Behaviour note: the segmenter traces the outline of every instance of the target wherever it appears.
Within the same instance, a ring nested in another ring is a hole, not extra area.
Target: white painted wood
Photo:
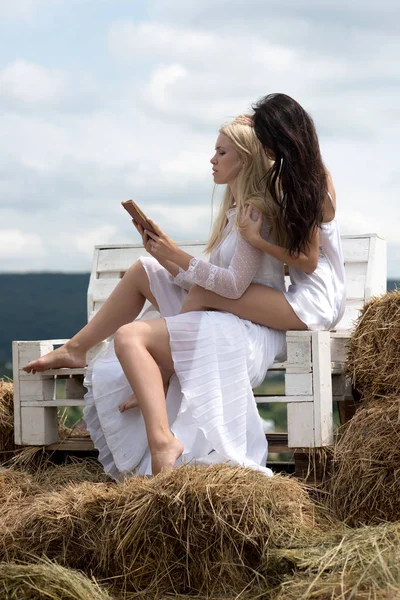
[[[18,445],[22,443],[21,419],[20,386],[20,369],[21,367],[19,359],[19,342],[15,341],[12,344],[13,375],[13,396],[14,418],[14,442]]]
[[[108,247],[98,247],[99,251],[99,256],[97,266],[97,273],[112,272],[126,272],[132,264],[141,256],[150,256],[141,244],[137,244],[130,247],[120,247],[116,248]],[[195,243],[191,242],[178,242],[178,246],[185,250],[189,254],[198,257],[204,254],[204,249],[207,242],[199,242]]]
[[[314,447],[314,418],[313,401],[308,402],[292,403],[287,405],[288,427],[288,447],[291,448]]]
[[[40,407],[33,407],[21,405],[21,418],[22,424],[21,443],[24,445],[46,445],[58,441],[59,437],[58,430],[57,407],[50,407],[46,408]]]
[[[350,332],[347,332],[346,337],[336,338],[332,336],[336,335],[332,332],[330,338],[331,352],[331,362],[334,363],[343,365],[346,360],[348,343],[350,339]]]
[[[376,296],[386,292],[387,282],[387,246],[385,240],[375,235],[371,240],[365,288],[365,302]]]
[[[367,269],[367,262],[357,263],[353,262],[345,265],[346,289],[347,300],[361,299],[364,300],[365,292],[365,288]]]
[[[287,397],[294,396],[313,396],[313,373],[299,374],[295,374],[286,372],[285,379],[285,391]]]
[[[94,303],[100,302],[104,302],[111,294],[115,288],[118,284],[121,279],[97,279],[93,282],[91,291],[92,297]]]
[[[344,331],[348,332],[354,329],[355,322],[356,322],[359,316],[360,311],[364,304],[363,298],[358,300],[349,300],[346,302],[346,306],[344,314],[341,320],[336,326],[336,331]]]
[[[84,405],[83,397],[81,398],[72,398],[61,399],[49,401],[31,401],[25,402],[20,406],[27,407],[46,407],[47,410],[50,407],[69,407],[80,406]]]
[[[278,402],[279,403],[284,403],[288,404],[290,403],[309,402],[313,400],[313,395],[305,396],[307,395],[301,396],[289,396],[285,395],[279,396],[266,396],[262,395],[260,396],[256,395],[255,398],[257,404],[266,404]]]
[[[348,339],[361,308],[367,299],[386,291],[386,242],[374,234],[352,236],[341,236],[345,266],[347,297],[345,313],[335,332],[331,332],[328,346],[325,339],[329,334],[315,336],[307,331],[287,333],[287,361],[273,365],[271,370],[285,370],[286,383],[285,396],[257,396],[257,403],[282,402],[288,403],[288,423],[290,447],[311,447],[329,442],[330,438],[331,414],[328,407],[334,399],[341,400],[352,392],[342,373]],[[66,340],[46,340],[31,342],[13,342],[15,436],[16,444],[27,443],[43,444],[57,441],[55,427],[57,406],[75,406],[83,404],[84,389],[72,379],[68,381],[67,399],[62,401],[55,398],[55,379],[84,374],[86,369],[59,369],[29,376],[19,370],[21,366],[52,349],[53,345],[65,343]],[[138,258],[147,254],[141,244],[95,246],[87,299],[88,314],[89,318],[102,306],[123,275]],[[183,242],[178,245],[194,256],[203,256],[205,242]],[[101,343],[88,354],[88,360],[94,357],[101,348]],[[37,419],[37,424],[26,423],[26,419]],[[330,402],[326,401],[330,394]]]
[[[20,380],[20,399],[21,403],[30,400],[55,400],[55,378],[50,376],[44,377],[40,377],[35,380],[33,375],[32,379],[26,378]]]
[[[97,269],[99,258],[99,247],[95,246],[92,264],[92,268],[90,276],[88,289],[87,300],[87,310],[88,322],[95,312],[93,296],[93,285],[97,278]]]
[[[314,331],[312,335],[313,370],[314,414],[314,446],[319,447],[333,444],[332,392],[331,364],[330,341],[330,331]]]
[[[291,332],[287,332],[286,336],[287,348],[287,358],[286,373],[310,373],[311,371],[312,360],[311,343],[311,338],[307,331],[308,335],[300,337],[296,336],[291,336]]]
[[[359,263],[368,261],[369,253],[370,235],[362,236],[349,236],[345,235],[341,237],[343,256],[345,264],[353,262]]]

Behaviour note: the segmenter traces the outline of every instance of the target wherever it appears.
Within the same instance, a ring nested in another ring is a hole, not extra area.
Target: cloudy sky
[[[400,44],[398,30],[400,7],[398,0],[207,0],[0,0],[0,271],[89,271],[93,244],[140,241],[119,201],[132,197],[176,240],[205,239],[209,233],[212,187],[210,160],[219,124],[250,108],[251,103],[265,94],[278,91],[294,96],[312,115],[316,123],[325,162],[332,173],[337,189],[338,215],[343,233],[377,232],[388,241],[388,276],[400,279],[400,179],[398,141],[400,130]]]

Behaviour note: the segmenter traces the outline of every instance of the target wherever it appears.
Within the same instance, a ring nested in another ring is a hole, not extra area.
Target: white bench
[[[386,242],[375,234],[342,236],[346,275],[347,300],[345,313],[336,330],[331,332],[287,331],[287,362],[273,364],[272,370],[285,371],[285,396],[257,396],[257,403],[288,402],[288,446],[292,448],[320,447],[333,444],[332,400],[342,401],[352,393],[343,376],[346,343],[360,308],[372,297],[386,291]],[[19,445],[49,445],[58,441],[57,407],[79,406],[84,405],[82,379],[86,369],[57,369],[29,375],[20,370],[23,365],[45,354],[66,340],[44,340],[40,341],[13,341],[14,409],[15,443]],[[104,245],[95,247],[87,300],[88,318],[92,316],[103,304],[128,268],[141,255],[146,255],[142,245]],[[187,242],[179,245],[194,256],[201,256],[205,245],[201,242]],[[66,378],[66,399],[56,399],[56,380]],[[90,355],[100,350],[96,347]]]

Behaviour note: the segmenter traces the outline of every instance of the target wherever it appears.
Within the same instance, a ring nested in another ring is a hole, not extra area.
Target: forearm
[[[177,267],[177,272],[179,271],[179,267],[185,271],[189,268],[190,261],[195,257],[185,252],[177,247],[171,256],[171,260],[166,262],[170,262]]]
[[[314,251],[308,255],[303,252],[301,252],[296,256],[291,255],[289,251],[285,248],[274,244],[260,237],[256,237],[252,243],[254,246],[263,252],[288,265],[310,274],[316,269],[318,258],[318,254]]]
[[[175,263],[169,260],[159,260],[158,262],[174,277],[178,276],[179,270],[179,266]]]

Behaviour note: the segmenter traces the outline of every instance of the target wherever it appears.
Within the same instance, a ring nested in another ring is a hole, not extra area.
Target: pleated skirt
[[[255,468],[270,476],[273,472],[265,466],[268,448],[252,389],[261,383],[276,357],[284,352],[285,332],[267,328],[239,318],[229,313],[210,311],[179,314],[187,292],[174,284],[172,276],[154,259],[140,258],[149,278],[150,288],[158,303],[159,313],[149,309],[139,318],[148,319],[161,315],[166,321],[175,371],[170,381],[166,401],[169,422],[172,433],[184,444],[184,452],[175,465],[186,463],[204,465],[223,462]],[[113,340],[89,365],[84,383],[88,391],[85,397],[84,419],[105,470],[116,479],[135,474],[151,474],[151,460],[143,418],[138,407],[120,414],[117,406],[128,399],[132,391],[115,354]]]

